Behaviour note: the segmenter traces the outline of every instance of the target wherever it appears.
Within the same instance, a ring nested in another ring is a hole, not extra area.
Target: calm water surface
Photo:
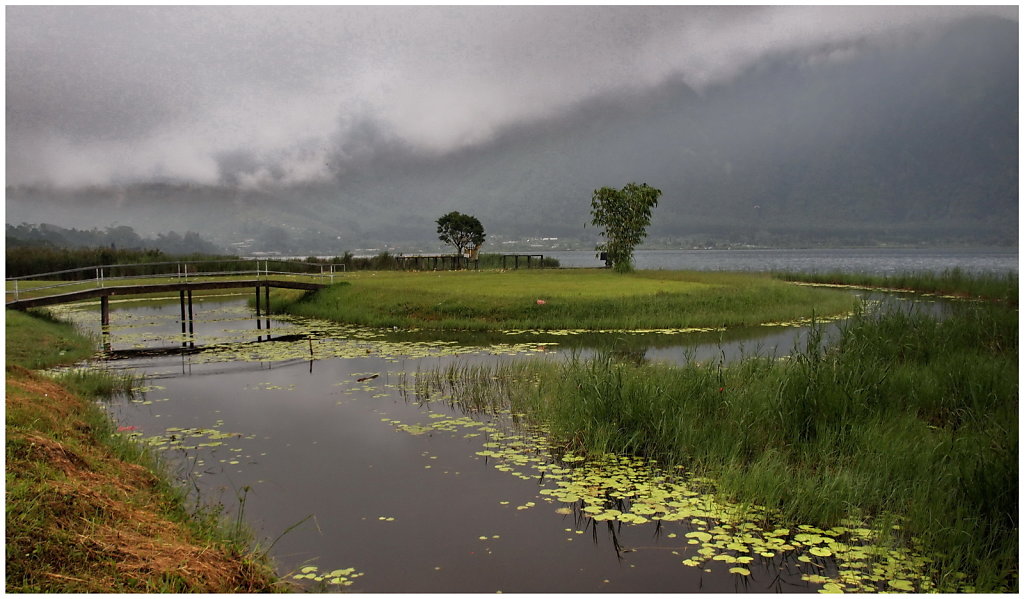
[[[147,390],[136,398],[116,400],[107,407],[120,427],[133,427],[143,438],[190,439],[192,448],[165,451],[185,482],[198,488],[203,501],[221,501],[230,515],[244,498],[244,516],[266,546],[292,525],[303,522],[275,544],[271,553],[281,571],[296,573],[313,564],[322,572],[355,568],[351,592],[665,592],[808,591],[818,587],[802,580],[799,568],[775,558],[748,564],[750,575],[731,575],[723,562],[692,568],[681,563],[693,549],[684,535],[696,529],[686,522],[611,525],[594,521],[539,492],[555,485],[540,478],[534,466],[500,470],[505,462],[477,455],[486,443],[518,431],[509,415],[468,413],[444,401],[422,402],[401,390],[418,372],[452,364],[492,363],[524,355],[551,355],[559,350],[528,341],[515,346],[402,346],[380,339],[323,337],[309,340],[252,343],[267,332],[256,329],[243,300],[198,303],[196,337],[198,346],[248,338],[247,360],[202,353],[112,360],[110,365],[146,373]],[[180,332],[176,304],[115,310],[112,316],[112,349],[175,346]],[[273,320],[270,335],[280,336],[309,328],[304,324]],[[428,426],[455,421],[449,427],[412,434],[402,426]],[[650,350],[675,359],[684,351],[678,344]],[[696,342],[711,356],[724,345],[702,338]],[[86,327],[99,317],[88,309],[75,316]],[[743,338],[724,342],[731,352],[754,340]],[[794,331],[773,331],[790,342],[801,333]]]

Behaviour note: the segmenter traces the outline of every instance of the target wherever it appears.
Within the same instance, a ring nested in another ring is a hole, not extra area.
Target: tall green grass
[[[444,374],[448,379],[469,378],[518,381],[497,386],[492,398],[545,424],[559,441],[578,451],[647,456],[716,479],[719,492],[735,500],[773,507],[790,521],[831,527],[847,516],[899,521],[905,542],[916,537],[935,557],[933,576],[944,589],[957,589],[954,572],[968,572],[978,591],[1015,590],[1018,553],[1018,316],[1016,310],[990,304],[962,303],[942,320],[920,313],[895,311],[859,315],[843,325],[837,338],[826,345],[818,334],[783,360],[755,356],[730,365],[715,361],[678,366],[626,364],[605,358],[556,364],[540,361],[489,372],[484,369]],[[486,405],[486,387],[462,381],[460,393]]]
[[[512,271],[355,273],[346,279],[346,285],[336,285],[287,304],[274,307],[294,314],[371,326],[437,329],[485,330],[520,329],[614,329],[691,328],[748,326],[850,312],[858,301],[848,292],[795,286],[762,275],[673,271],[641,271],[626,276],[599,269],[539,270]]]

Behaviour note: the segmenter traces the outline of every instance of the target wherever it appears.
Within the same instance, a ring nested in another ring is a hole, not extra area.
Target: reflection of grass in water
[[[748,274],[668,271],[644,271],[622,276],[602,270],[574,269],[570,271],[557,270],[420,273],[400,272],[358,273],[347,276],[345,285],[336,285],[310,295],[278,294],[274,310],[284,309],[294,314],[373,326],[390,326],[435,329],[498,330],[519,329],[572,329],[605,330],[715,328],[758,325],[765,322],[788,322],[814,314],[829,315],[851,311],[856,301],[849,293],[795,286],[765,276]]]
[[[545,423],[562,444],[595,455],[608,453],[648,456],[712,476],[722,494],[777,509],[786,520],[831,528],[847,518],[871,517],[876,524],[890,518],[900,527],[875,525],[902,543],[913,544],[915,538],[936,559],[927,569],[941,589],[996,590],[1015,588],[1017,488],[1017,311],[985,305],[961,305],[942,321],[924,315],[890,312],[860,318],[842,327],[838,340],[827,349],[814,338],[789,360],[749,359],[731,367],[709,362],[678,367],[629,365],[600,359],[584,362],[515,364],[496,369],[476,367],[430,373],[421,383],[447,384],[456,400],[474,405],[498,405]],[[970,581],[959,580],[956,572],[970,572]]]

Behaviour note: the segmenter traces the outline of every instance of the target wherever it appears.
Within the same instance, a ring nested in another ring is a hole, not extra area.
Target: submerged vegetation
[[[188,511],[183,492],[155,473],[159,468],[152,453],[117,431],[104,412],[90,398],[129,390],[136,382],[131,375],[114,375],[101,371],[69,370],[53,379],[29,370],[76,361],[91,344],[68,325],[8,311],[6,328],[7,364],[6,387],[6,589],[10,592],[232,592],[273,590],[277,582],[266,563],[249,552],[249,539],[244,529],[224,524],[217,509],[206,507]]]
[[[857,302],[850,293],[796,286],[761,275],[675,271],[643,271],[624,276],[597,269],[435,272],[384,272],[352,274],[346,281],[308,296],[274,303],[274,311],[376,327],[478,330],[536,329],[578,329],[601,330],[671,329],[748,326],[849,313]]]
[[[721,497],[771,509],[787,523],[804,523],[826,528],[857,520],[928,556],[926,571],[936,589],[947,591],[1005,591],[1018,589],[1018,315],[1016,309],[992,303],[957,303],[942,319],[916,311],[886,310],[860,314],[841,326],[837,337],[826,344],[819,333],[786,358],[750,357],[732,366],[716,361],[679,366],[626,364],[605,358],[557,363],[536,360],[498,368],[474,367],[434,375],[453,389],[458,400],[483,405],[492,402],[539,422],[568,450],[597,457],[610,454],[642,456],[711,479]]]

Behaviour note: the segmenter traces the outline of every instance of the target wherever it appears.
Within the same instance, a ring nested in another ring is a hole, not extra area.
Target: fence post
[[[21,299],[20,298],[19,292],[18,279],[14,280],[14,288],[15,300]]]

